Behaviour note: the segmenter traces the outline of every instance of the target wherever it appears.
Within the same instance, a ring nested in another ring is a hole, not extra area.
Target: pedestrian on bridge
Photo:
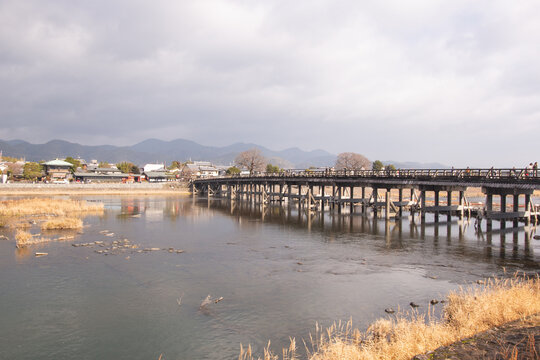
[[[533,164],[532,162],[526,167],[525,171],[526,169],[525,173],[525,176],[528,177],[533,174]]]

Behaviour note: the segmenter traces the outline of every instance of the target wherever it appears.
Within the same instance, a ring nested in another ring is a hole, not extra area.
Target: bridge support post
[[[452,204],[452,191],[448,190],[450,191],[447,191],[447,205],[449,209],[447,215],[447,222],[450,223],[451,221],[452,212],[451,208]]]
[[[331,205],[332,211],[335,210],[336,206],[336,185],[334,184],[332,184],[332,194]]]
[[[354,211],[354,204],[353,200],[354,196],[354,186],[350,186],[350,213],[351,215]]]
[[[361,198],[362,199],[361,208],[362,213],[365,214],[366,210],[366,203],[365,192],[365,188],[366,187],[362,186]]]
[[[342,202],[342,188],[340,184],[338,187],[338,205],[337,203],[338,209],[338,214],[341,214],[341,209],[342,205],[341,200]]]
[[[373,208],[374,219],[375,218],[377,218],[378,212],[378,204],[377,206],[378,200],[378,189],[377,187],[373,187],[372,190],[372,197],[374,201]]]
[[[425,221],[426,207],[426,192],[425,190],[421,190],[420,195],[420,203],[421,221],[423,222]]]
[[[439,190],[435,190],[434,193],[434,205],[437,209],[439,206],[439,194],[440,194]],[[434,222],[438,223],[439,221],[439,211],[437,210],[435,210],[434,215]]]
[[[301,209],[303,205],[302,192],[302,184],[298,184],[298,205],[299,209]]]
[[[459,191],[459,209],[458,215],[459,219],[462,219],[464,215],[464,191]]]
[[[491,231],[492,227],[492,221],[493,203],[493,195],[490,193],[489,192],[486,196],[486,211],[488,216],[487,219],[486,224],[487,222],[487,231]]]
[[[402,218],[403,210],[403,203],[402,205],[403,199],[403,190],[404,189],[400,188],[398,190],[398,196],[399,206],[398,215],[400,219]]]
[[[291,201],[292,191],[292,187],[291,183],[289,183],[287,184],[288,190],[287,188],[288,194],[287,199],[288,207],[290,208],[292,206]]]
[[[385,195],[385,218],[387,222],[390,218],[391,214],[390,201],[391,203],[390,195],[390,191],[387,189],[386,188]]]
[[[519,211],[519,194],[514,194],[513,197],[513,212],[518,213]],[[513,221],[513,227],[516,228],[519,226],[519,220],[516,216]]]
[[[531,220],[531,198],[530,200],[531,195],[529,194],[525,194],[525,214],[524,218],[526,226],[527,225],[529,225]]]
[[[506,214],[506,194],[501,194],[500,197],[500,212],[504,215],[505,212]],[[506,227],[506,219],[504,216],[500,221],[500,227],[501,229],[505,229]]]
[[[325,207],[325,185],[321,185],[320,188],[321,198],[320,202],[321,206],[321,211],[324,211]]]

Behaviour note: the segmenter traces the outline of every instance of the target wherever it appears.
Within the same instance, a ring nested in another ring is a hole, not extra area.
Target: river
[[[159,359],[236,359],[241,344],[251,344],[259,354],[270,339],[275,351],[287,345],[289,337],[296,337],[298,345],[315,330],[316,322],[325,327],[339,320],[352,320],[355,326],[364,329],[377,318],[388,316],[383,310],[388,307],[408,309],[411,301],[421,304],[419,311],[427,311],[430,299],[443,299],[448,292],[488,276],[519,271],[538,272],[540,268],[540,241],[532,239],[536,230],[530,227],[507,233],[476,233],[473,220],[432,223],[428,214],[425,225],[406,217],[400,221],[387,221],[357,214],[315,213],[310,216],[294,207],[260,207],[243,203],[232,205],[225,201],[185,197],[85,196],[86,200],[104,202],[106,209],[104,216],[86,216],[84,230],[72,240],[44,244],[16,250],[13,240],[0,240],[0,359]],[[208,295],[221,301],[201,307],[201,303]],[[136,246],[111,249],[112,241]],[[0,229],[0,234],[13,238],[11,229]],[[34,257],[35,252],[47,252],[48,256]]]

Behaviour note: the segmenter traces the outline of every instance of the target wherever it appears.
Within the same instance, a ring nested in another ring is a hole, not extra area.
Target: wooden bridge
[[[408,211],[413,215],[419,213],[423,223],[426,213],[434,213],[434,222],[439,222],[439,215],[446,215],[449,222],[452,216],[469,217],[473,216],[480,220],[486,219],[487,229],[491,230],[493,220],[499,220],[501,229],[506,228],[506,222],[511,221],[516,228],[519,221],[536,224],[540,221],[540,206],[533,203],[531,196],[535,190],[540,189],[540,176],[537,171],[524,169],[403,169],[378,171],[374,170],[302,171],[290,170],[278,173],[266,173],[248,176],[232,176],[191,180],[190,188],[194,195],[225,197],[231,200],[246,200],[265,205],[275,201],[289,206],[296,202],[300,208],[310,211],[319,211],[332,210],[340,213],[344,211],[366,213],[370,211],[376,217],[383,213],[387,219],[403,217],[403,211]],[[472,203],[465,195],[466,190],[472,187],[481,189],[486,201],[479,203]],[[499,197],[500,202],[494,202],[494,197]],[[507,197],[511,197],[511,202],[507,203]]]

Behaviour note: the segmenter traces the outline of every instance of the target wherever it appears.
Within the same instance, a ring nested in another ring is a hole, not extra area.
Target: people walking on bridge
[[[525,172],[525,176],[528,177],[533,174],[533,164],[532,162],[526,167]]]
[[[533,166],[533,173],[535,177],[538,176],[538,164],[536,161]]]

